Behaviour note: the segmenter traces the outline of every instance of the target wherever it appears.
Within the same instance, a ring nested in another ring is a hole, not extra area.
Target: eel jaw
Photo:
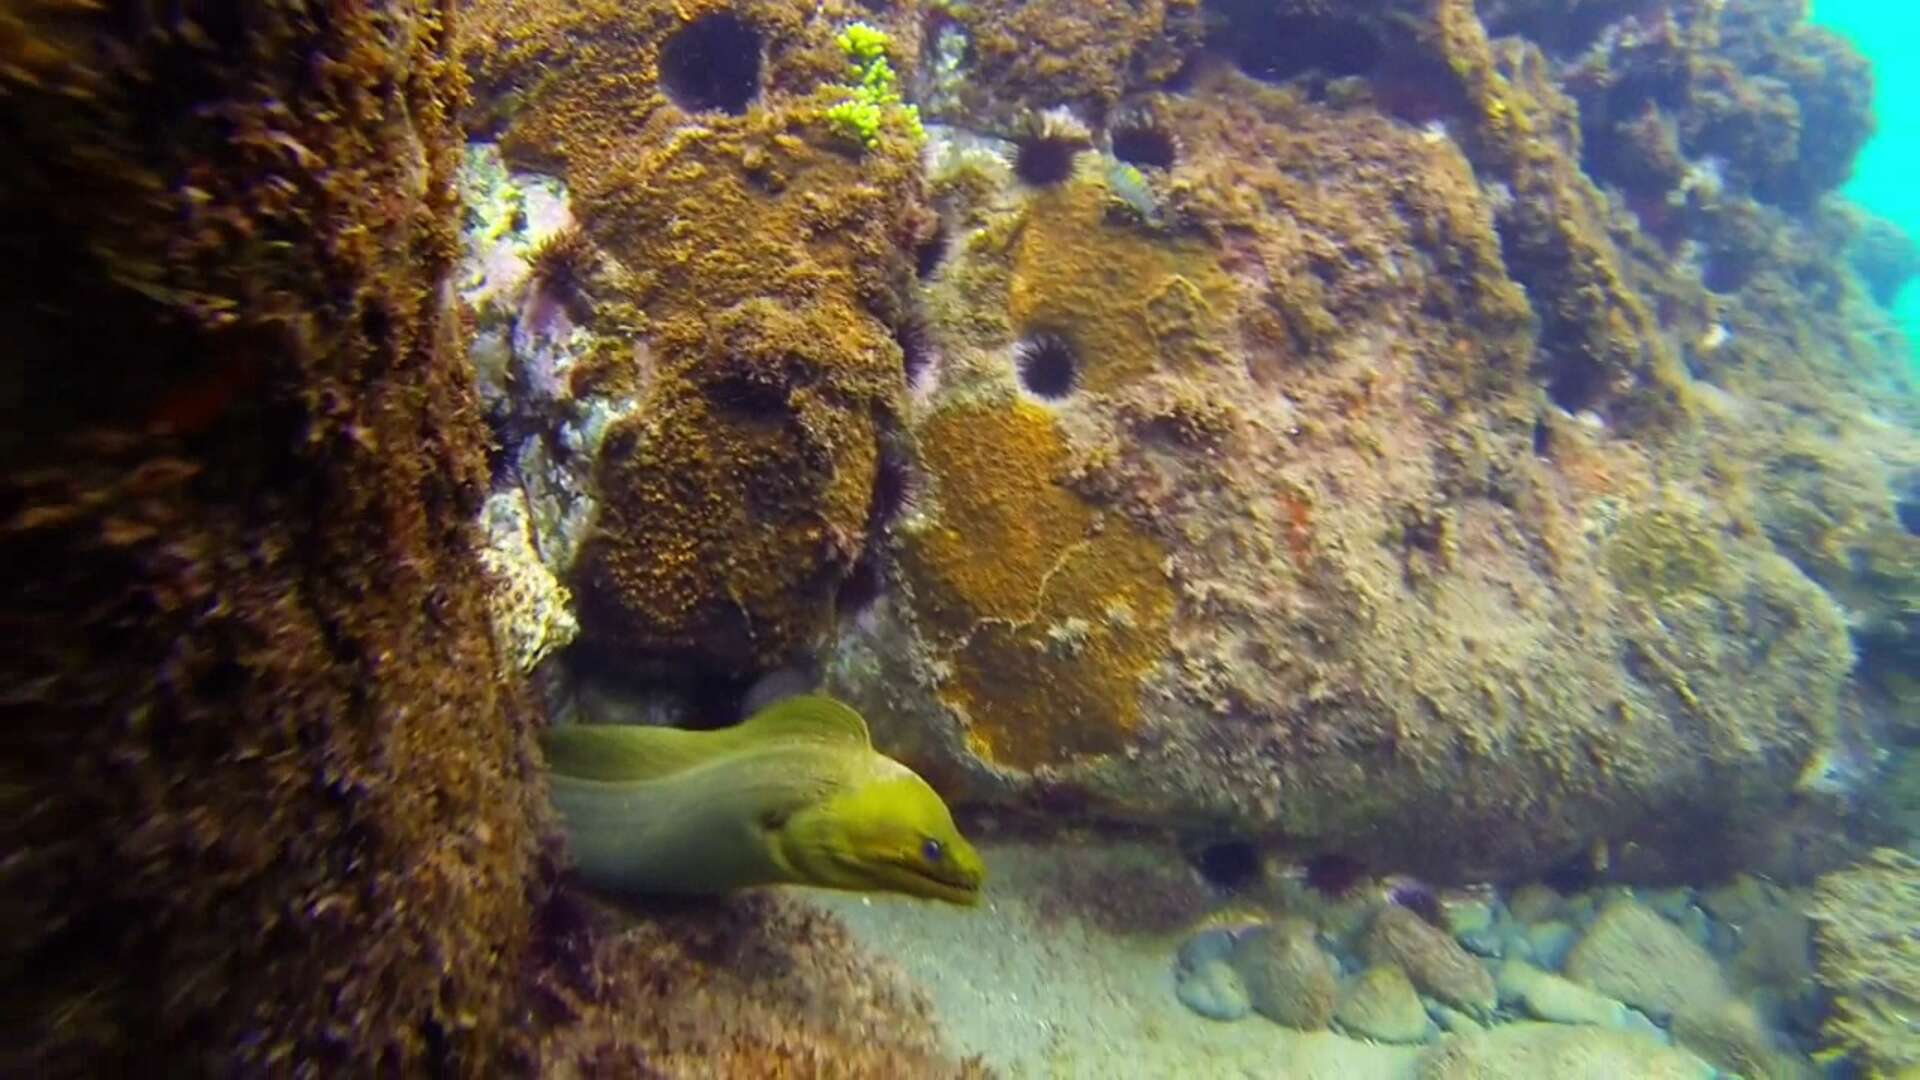
[[[935,868],[907,858],[865,857],[836,852],[831,858],[846,883],[833,882],[831,886],[859,891],[885,891],[944,901],[960,906],[978,906],[981,897],[979,876],[953,868]]]

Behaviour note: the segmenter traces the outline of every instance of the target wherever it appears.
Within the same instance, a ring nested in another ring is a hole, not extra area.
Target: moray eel
[[[985,870],[977,852],[959,833],[944,802],[918,774],[873,749],[866,723],[852,708],[830,698],[809,694],[778,701],[735,727],[704,732],[633,725],[564,725],[541,733],[554,803],[562,818],[578,870],[588,885],[615,894],[715,894],[757,885],[796,884],[857,891],[890,891],[966,905],[977,904]]]

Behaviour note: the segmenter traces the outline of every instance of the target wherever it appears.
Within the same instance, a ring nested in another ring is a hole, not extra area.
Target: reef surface
[[[1837,1005],[1823,1028],[1777,1010],[1766,1022],[1882,1072],[1913,1060],[1881,1022],[1913,980],[1866,948],[1914,875],[1885,845],[1911,843],[1920,720],[1920,409],[1885,302],[1918,267],[1911,240],[1830,196],[1871,130],[1871,72],[1792,0],[1356,0],[972,0],[440,0],[115,10],[44,1],[0,12],[0,111],[23,162],[0,185],[0,294],[14,343],[1,361],[0,552],[8,556],[0,886],[9,919],[3,1070],[74,1075],[167,1046],[187,1071],[966,1076],[918,993],[829,917],[770,896],[610,914],[565,884],[529,735],[556,720],[727,723],[751,680],[787,666],[813,670],[985,831],[1147,833],[1203,867],[1124,912],[1164,937],[1273,865],[1340,878],[1409,871],[1437,884],[1582,878],[1578,916],[1516,886],[1481,904],[1489,926],[1440,929],[1375,906],[1275,911],[1207,942],[1159,1003],[1341,1027],[1414,1050],[1364,1051],[1374,1065],[1441,1077],[1632,1052],[1633,1014],[1728,1070],[1796,1072],[1754,1024],[1740,957],[1713,928],[1765,926],[1824,951],[1781,979],[1824,979]],[[1740,916],[1712,909],[1707,887],[1741,869],[1818,889]],[[1495,1010],[1583,1030],[1473,1029]],[[1682,975],[1636,980],[1650,949]]]

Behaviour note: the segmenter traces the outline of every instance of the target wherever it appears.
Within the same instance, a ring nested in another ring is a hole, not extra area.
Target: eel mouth
[[[960,906],[977,906],[981,896],[981,875],[953,867],[932,867],[918,861],[902,859],[846,860],[843,864],[865,877],[876,878],[887,888],[920,897],[940,900]]]

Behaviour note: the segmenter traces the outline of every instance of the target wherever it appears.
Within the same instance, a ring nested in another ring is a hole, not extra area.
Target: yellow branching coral
[[[845,89],[847,98],[827,110],[825,117],[838,133],[870,150],[879,147],[884,124],[892,118],[918,142],[926,139],[917,107],[904,102],[898,90],[897,77],[886,55],[889,39],[885,33],[865,23],[857,22],[849,26],[835,39],[848,57],[855,82]]]

